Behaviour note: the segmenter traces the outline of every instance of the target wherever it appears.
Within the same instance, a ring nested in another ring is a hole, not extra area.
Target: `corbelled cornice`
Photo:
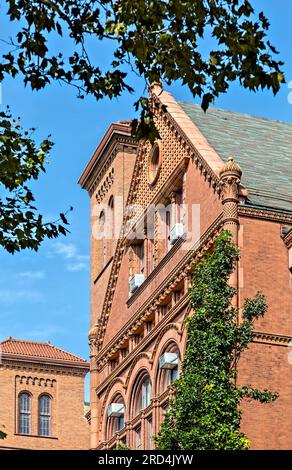
[[[62,375],[76,376],[80,376],[84,377],[87,373],[89,369],[89,364],[86,368],[77,367],[79,366],[73,367],[68,366],[63,368],[60,364],[36,363],[24,361],[23,362],[13,359],[3,359],[0,365],[0,369],[2,367],[8,369],[18,371],[27,371],[35,373],[42,371],[42,373],[48,373]]]
[[[253,342],[257,343],[261,343],[280,346],[288,347],[292,347],[292,336],[280,335],[275,333],[259,332],[255,331],[253,334]]]
[[[287,211],[287,212],[270,208],[249,205],[247,204],[239,204],[238,208],[240,216],[244,217],[269,220],[276,222],[283,223],[292,224],[292,213]]]

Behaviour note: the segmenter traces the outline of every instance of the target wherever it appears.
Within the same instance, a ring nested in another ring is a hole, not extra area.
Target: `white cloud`
[[[89,269],[89,255],[83,255],[79,254],[76,245],[70,243],[56,242],[54,246],[54,254],[62,256],[67,261],[65,267],[67,271],[74,272],[85,270]]]
[[[88,270],[89,268],[89,262],[85,263],[87,262],[80,261],[76,261],[76,263],[68,264],[66,268],[68,271],[73,272],[85,270]]]
[[[21,272],[16,274],[16,278],[17,277],[21,279],[34,280],[44,279],[45,275],[43,271],[24,271],[26,272]]]
[[[0,289],[0,304],[2,303],[8,305],[12,305],[17,303],[21,301],[22,302],[31,302],[35,303],[43,301],[43,295],[38,291],[31,290],[27,290],[2,289],[1,291]]]
[[[67,259],[69,259],[74,258],[77,254],[77,250],[76,246],[72,243],[68,243],[68,244],[61,242],[56,242],[54,246],[55,255],[56,254],[58,254],[62,256]]]

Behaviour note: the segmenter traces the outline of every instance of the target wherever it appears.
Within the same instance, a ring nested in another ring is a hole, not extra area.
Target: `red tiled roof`
[[[88,364],[84,359],[61,349],[53,345],[49,342],[38,342],[23,340],[19,340],[11,337],[0,343],[0,353],[2,353],[3,357],[15,357],[24,359],[39,360],[46,360],[46,362],[73,363],[80,365],[87,366]]]

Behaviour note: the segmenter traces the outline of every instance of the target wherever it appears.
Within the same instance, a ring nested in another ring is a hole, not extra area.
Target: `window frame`
[[[43,437],[51,437],[52,435],[52,397],[47,394],[43,394],[38,397],[38,436]],[[42,411],[41,408],[41,402],[45,397],[48,401],[49,407],[49,411]],[[45,423],[48,423],[48,433],[42,433],[41,431],[43,424],[42,426],[41,422],[43,418]]]
[[[150,377],[150,375],[146,373],[141,377],[136,390],[135,405],[135,414],[136,416],[142,411],[148,407],[151,403],[151,399],[152,385]]]
[[[172,369],[160,369],[158,363],[157,380],[157,391],[159,395],[165,392],[169,386],[171,386],[174,381],[179,378],[180,374],[181,360],[181,353],[178,345],[173,339],[162,348],[160,352],[159,357],[165,353],[169,352],[178,354],[178,363],[176,367]]]
[[[99,225],[99,229],[101,236],[101,271],[105,267],[107,258],[106,247],[105,225],[106,221],[106,214],[104,209],[103,208],[100,212],[99,217],[99,222],[98,220]]]
[[[135,449],[137,450],[141,450],[142,448],[142,429],[141,422],[139,425],[134,428],[135,436]]]
[[[148,450],[152,450],[154,449],[153,428],[153,420],[152,413],[151,415],[147,417],[145,422],[146,424],[146,447]]]
[[[126,412],[125,401],[122,395],[119,393],[120,394],[116,395],[111,399],[107,408],[109,407],[111,403],[120,403],[124,405],[125,412],[123,417],[107,417],[106,429],[105,432],[106,436],[106,440],[109,440],[113,438],[114,434],[121,431],[125,428],[126,422]]]
[[[30,392],[26,391],[21,391],[18,395],[18,434],[25,435],[31,435],[31,426],[32,406],[32,397]],[[22,405],[21,403],[22,399],[25,395],[29,401],[27,401],[28,405],[28,409],[22,409]],[[26,425],[25,421],[27,421]]]
[[[110,219],[108,222],[110,225],[110,238],[109,242],[110,242],[109,252],[109,256],[112,257],[114,253],[115,233],[115,227],[114,208],[114,197],[115,196],[111,195],[108,202],[109,218]]]

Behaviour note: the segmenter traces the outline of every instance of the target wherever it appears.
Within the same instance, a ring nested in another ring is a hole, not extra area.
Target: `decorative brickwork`
[[[79,357],[55,347],[49,343],[41,343],[15,340],[10,338],[0,344],[2,351],[0,370],[1,385],[0,390],[0,400],[3,406],[0,407],[0,421],[1,427],[7,434],[7,438],[1,442],[0,448],[13,448],[39,450],[80,449],[88,449],[90,445],[89,424],[85,417],[84,404],[84,378],[89,368],[88,363]],[[43,396],[49,397],[50,403],[50,422],[48,436],[40,435],[39,422],[39,399]],[[28,394],[30,398],[30,422],[27,435],[22,433],[19,420],[19,396],[24,393]]]
[[[253,404],[244,404],[243,429],[251,439],[253,448],[290,448],[292,444],[289,430],[291,405],[288,358],[291,332],[292,282],[288,264],[288,252],[290,245],[289,229],[292,225],[292,213],[286,209],[252,206],[249,196],[252,191],[241,183],[241,170],[237,163],[237,156],[223,159],[200,130],[202,126],[191,119],[192,113],[185,104],[180,106],[169,93],[164,92],[157,83],[151,89],[151,98],[161,139],[159,143],[160,156],[153,156],[154,148],[149,142],[141,142],[136,150],[135,165],[128,165],[128,183],[124,192],[126,206],[139,205],[135,215],[125,212],[123,220],[128,229],[121,232],[112,260],[96,277],[94,270],[100,255],[92,242],[91,325],[89,336],[91,351],[91,449],[111,449],[121,442],[132,448],[149,449],[153,446],[153,436],[157,433],[172,390],[169,386],[178,371],[168,372],[163,368],[167,355],[161,359],[162,355],[178,351],[177,368],[184,353],[186,338],[185,320],[192,313],[188,298],[188,291],[194,266],[206,252],[212,250],[215,239],[224,227],[232,232],[234,243],[241,249],[241,259],[230,282],[238,290],[233,303],[240,309],[245,298],[253,296],[258,289],[267,295],[269,310],[265,318],[257,322],[254,342],[239,364],[239,381],[263,388],[258,382],[265,376],[264,387],[280,392],[279,401],[263,411]],[[195,219],[192,228],[199,226],[199,236],[188,245],[185,237],[178,238],[173,244],[159,238],[158,211],[155,215],[153,235],[148,239],[144,223],[150,205],[177,203],[180,199],[187,207],[181,218]],[[120,156],[122,138],[129,139],[129,127],[124,127],[124,138],[121,129],[107,133],[102,142],[101,160],[98,164],[98,152],[81,178],[91,197],[91,203],[96,202],[95,195],[103,195],[105,203],[112,193],[117,194],[120,190],[117,170],[109,191],[105,193],[103,184],[107,174],[100,178],[100,170],[109,160],[108,172]],[[144,247],[143,283],[130,292],[128,278],[139,271],[136,258],[137,246],[126,237],[138,227],[143,229],[141,243]],[[108,415],[117,397],[124,405],[123,417],[118,422]],[[218,124],[221,114],[215,112],[214,132],[218,132]],[[275,422],[284,430],[285,439],[277,434]],[[245,166],[241,156],[242,177],[245,182]],[[194,217],[191,209],[197,205],[199,210]],[[274,432],[263,431],[261,423]],[[224,135],[224,121],[219,131]],[[217,144],[220,140],[217,133],[214,138]]]

